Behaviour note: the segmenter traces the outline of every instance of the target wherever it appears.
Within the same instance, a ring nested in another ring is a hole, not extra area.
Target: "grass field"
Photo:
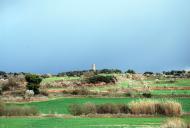
[[[62,80],[78,80],[82,78],[79,77],[49,77],[51,78],[47,78],[43,79],[42,84],[45,83],[49,83]]]
[[[167,86],[165,87],[170,86],[190,86],[190,79],[177,79],[179,80],[175,80],[177,81],[173,83],[165,83],[162,79],[159,84],[155,83],[150,85],[153,86]]]
[[[151,91],[151,94],[156,95],[190,95],[190,90],[155,90]]]
[[[139,117],[117,118],[85,118],[79,117],[69,118],[47,117],[2,117],[0,119],[0,128],[144,128],[159,128],[160,124],[161,124],[169,117],[163,116],[158,117]],[[81,103],[91,102],[96,104],[111,103],[128,103],[132,101],[141,99],[143,98],[110,98],[112,97],[104,98],[94,98],[90,97],[76,98],[78,97],[72,98],[67,98],[61,97],[63,98],[51,99],[47,101],[43,101],[27,103],[8,103],[8,105],[34,106],[38,109],[40,113],[45,114],[70,114],[68,110],[70,104],[77,103],[83,104]],[[104,91],[118,89],[122,90],[124,88],[143,87],[142,85],[138,85],[139,81],[132,80],[132,85],[127,81],[122,81],[114,85],[110,85],[99,87],[95,86],[87,87],[89,90],[100,91]],[[159,96],[166,95],[190,95],[190,90],[152,90],[150,94],[157,95],[161,95]],[[158,84],[154,84],[154,80],[150,81],[151,84],[149,86],[164,86],[168,87],[177,86],[181,87],[186,86],[190,86],[190,79],[180,79],[173,83],[167,83],[161,82]],[[190,112],[190,98],[164,98],[167,100],[174,100],[180,102],[182,105],[184,112]],[[67,81],[79,80],[83,78],[77,77],[53,77],[44,79],[42,83],[49,83],[62,80]],[[182,116],[183,119],[190,122],[190,116]],[[65,87],[61,88],[48,88],[49,90],[53,89],[57,90],[58,89],[69,89],[69,87]],[[160,98],[152,98],[150,99],[163,100]]]
[[[0,118],[0,128],[139,128],[146,127],[150,128],[150,127],[154,128],[158,128],[160,124],[164,122],[167,118],[165,117],[156,117],[142,118],[144,117],[138,118],[137,117],[131,118],[37,118],[33,117],[23,118],[25,117],[17,118],[19,117],[15,118],[14,117],[10,118]],[[183,116],[182,118],[187,121],[190,121],[190,117],[188,116]]]
[[[140,98],[60,98],[60,99],[45,101],[46,102],[41,102],[23,103],[18,105],[25,105],[34,106],[38,108],[38,109],[41,113],[52,114],[68,114],[68,107],[70,104],[77,103],[83,103],[90,102],[98,104],[107,103],[127,103],[133,100],[137,100]],[[184,111],[189,112],[190,112],[190,98],[172,98],[172,99],[177,101],[181,103],[182,103]]]

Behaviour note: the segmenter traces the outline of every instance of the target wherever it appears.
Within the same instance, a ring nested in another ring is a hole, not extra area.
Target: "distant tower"
[[[94,64],[92,64],[92,70],[95,71],[96,71],[96,65]]]

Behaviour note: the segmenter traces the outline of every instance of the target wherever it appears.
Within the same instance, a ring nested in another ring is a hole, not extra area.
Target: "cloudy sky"
[[[11,72],[18,72],[22,71],[26,72],[47,73],[55,73],[63,71],[88,69],[91,68],[91,64],[95,63],[99,69],[106,68],[118,68],[124,70],[133,69],[139,72],[148,71],[159,71],[175,69],[185,69],[190,67],[190,1],[188,0],[0,0],[0,70]]]

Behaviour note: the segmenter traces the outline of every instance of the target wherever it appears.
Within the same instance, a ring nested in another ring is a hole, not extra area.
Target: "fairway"
[[[138,100],[140,98],[62,98],[58,99],[52,100],[40,102],[24,103],[18,104],[21,105],[26,105],[33,106],[37,107],[37,108],[41,113],[52,114],[69,114],[68,109],[69,104],[78,103],[83,103],[90,102],[98,104],[109,103],[127,103],[134,100]],[[190,98],[171,98],[171,100],[175,100],[183,104],[183,109],[185,112],[189,112],[190,110]],[[157,99],[159,99],[158,97]]]
[[[155,90],[151,91],[151,94],[156,95],[190,95],[190,90]]]
[[[143,126],[154,126],[154,128],[164,121],[165,118],[161,118],[157,117],[159,118],[72,118],[68,119],[62,118],[0,118],[0,128],[44,128],[98,128],[140,128]]]
[[[14,118],[0,118],[0,128],[140,128],[144,127],[153,128],[159,128],[159,125],[165,121],[163,120],[169,119],[166,117],[158,117],[142,118],[144,117],[139,118],[135,117],[136,118],[32,118],[34,117],[25,118],[19,117],[21,118],[16,118],[12,117]],[[183,116],[182,118],[187,121],[190,121],[190,117],[188,116]]]

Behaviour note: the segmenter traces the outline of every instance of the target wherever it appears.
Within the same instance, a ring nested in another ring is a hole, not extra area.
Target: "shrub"
[[[69,105],[69,112],[73,115],[77,116],[78,115],[82,115],[83,114],[82,105],[78,104],[73,104]]]
[[[118,69],[104,69],[100,70],[97,70],[98,75],[99,73],[110,74],[114,73],[118,74],[122,73],[122,71]]]
[[[11,77],[7,80],[9,81],[6,81],[2,83],[1,84],[1,88],[0,86],[2,93],[4,91],[13,90],[18,87],[19,87],[19,85],[16,78],[12,77]]]
[[[189,126],[182,120],[178,118],[171,118],[173,119],[168,119],[165,123],[161,125],[161,128],[189,128]]]
[[[120,113],[124,113],[127,114],[131,112],[129,106],[126,104],[118,104],[118,105],[120,112]]]
[[[155,73],[148,71],[143,73],[145,74],[143,75],[153,75]]]
[[[142,93],[143,97],[150,98],[152,97],[152,95],[150,91],[146,91]]]
[[[0,116],[31,116],[38,115],[38,112],[36,108],[35,107],[25,106],[5,106],[5,105],[1,100],[0,103]]]
[[[94,76],[89,78],[86,80],[90,83],[93,83],[94,84],[103,82],[108,83],[115,83],[117,81],[116,77],[115,77],[111,75],[104,76],[102,75],[96,75]]]
[[[11,77],[10,77],[7,84],[8,88],[13,90],[19,86],[19,85],[16,80],[15,78]]]
[[[131,69],[128,70],[124,73],[135,74],[135,71]]]
[[[157,113],[164,115],[171,116],[180,116],[182,112],[182,107],[180,103],[173,101],[165,101],[167,102],[163,102],[159,104],[156,104],[157,109]]]
[[[34,94],[39,94],[41,92],[39,91],[40,85],[38,84],[27,84],[27,89],[29,90],[33,90],[34,92]]]
[[[42,82],[42,78],[40,76],[33,74],[27,74],[25,77],[26,81],[28,82],[27,86],[26,86],[28,90],[33,90],[35,94],[39,94],[40,91],[39,91],[41,80]]]
[[[121,113],[130,114],[128,113],[139,115],[144,114],[153,115],[160,114],[168,116],[177,116],[181,115],[182,109],[181,111],[181,106],[179,103],[172,101],[164,101],[166,102],[161,101],[147,100],[141,100],[137,101],[133,101],[128,104],[118,104],[110,103],[100,104],[96,105],[92,103],[80,104],[73,104],[69,106],[69,110],[71,114],[75,115],[90,114],[96,114],[94,113],[103,114],[116,114]]]
[[[88,102],[84,104],[82,108],[83,108],[83,113],[87,115],[88,114],[95,114],[97,110],[96,109],[96,105],[92,103]]]
[[[118,108],[117,104],[109,103],[104,103],[106,104],[101,104],[96,106],[97,108],[97,113],[100,114],[107,114],[107,113],[111,114],[115,114],[120,113],[119,106]]]
[[[48,96],[49,94],[47,90],[46,89],[42,89],[41,91],[40,89],[40,94],[45,95],[43,96]]]
[[[125,91],[124,95],[127,97],[134,97],[135,96],[137,92],[134,90],[129,88]]]
[[[74,95],[89,95],[90,93],[90,92],[87,88],[83,87],[78,89],[72,90],[71,94]]]
[[[31,116],[38,115],[38,112],[36,108],[35,107],[23,106],[7,106],[3,111],[3,116]]]
[[[2,76],[6,75],[6,72],[2,71],[0,71],[0,76]]]
[[[39,76],[35,74],[27,74],[25,77],[26,81],[29,83],[36,84],[40,84],[42,80],[43,79]]]

